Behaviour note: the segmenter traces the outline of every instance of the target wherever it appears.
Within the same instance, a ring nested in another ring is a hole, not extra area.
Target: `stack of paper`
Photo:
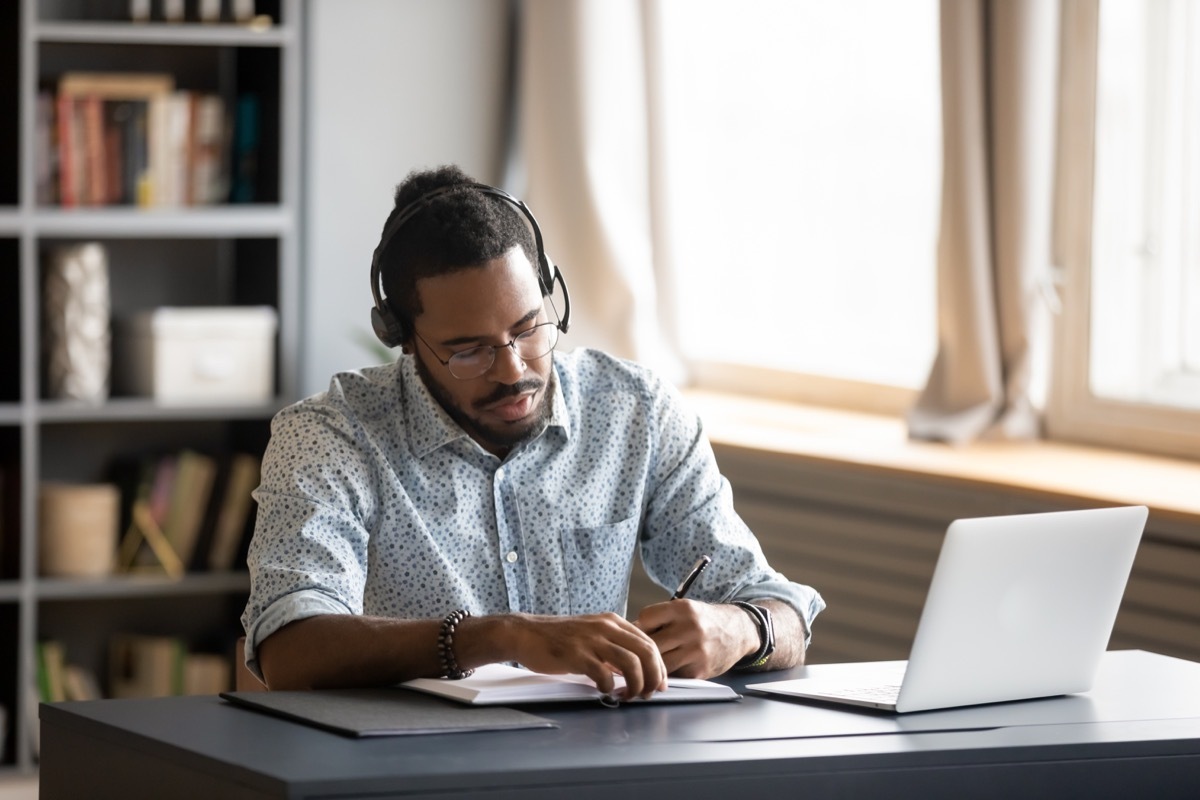
[[[475,705],[501,705],[545,702],[596,701],[612,702],[615,697],[604,695],[588,677],[575,674],[552,675],[539,673],[503,664],[490,664],[477,669],[472,676],[461,680],[424,678],[407,681],[400,686]],[[737,700],[740,696],[727,686],[706,680],[678,678],[670,678],[668,690],[654,693],[648,700],[634,699],[626,702],[683,702]],[[624,679],[618,674],[615,678],[617,690],[624,688]]]

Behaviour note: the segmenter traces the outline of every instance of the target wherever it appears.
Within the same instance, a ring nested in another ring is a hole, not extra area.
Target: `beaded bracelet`
[[[452,612],[445,617],[441,624],[437,640],[438,653],[442,672],[442,677],[453,680],[460,680],[470,676],[475,671],[471,669],[462,670],[458,667],[453,650],[454,637],[457,625],[470,616],[470,612],[464,609],[460,609]]]

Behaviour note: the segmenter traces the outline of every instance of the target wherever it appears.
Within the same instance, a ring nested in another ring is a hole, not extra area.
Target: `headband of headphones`
[[[538,277],[543,296],[551,297],[555,281],[561,286],[564,300],[564,310],[558,326],[564,334],[569,328],[570,300],[566,284],[559,269],[546,255],[541,232],[536,220],[526,204],[500,189],[481,183],[460,183],[437,188],[422,195],[399,211],[385,229],[373,255],[371,270],[371,285],[374,305],[371,311],[372,326],[376,335],[385,346],[394,347],[404,342],[410,336],[399,316],[394,313],[385,296],[382,284],[382,261],[384,252],[401,227],[438,198],[458,191],[471,190],[499,198],[516,207],[531,227],[536,247]]]

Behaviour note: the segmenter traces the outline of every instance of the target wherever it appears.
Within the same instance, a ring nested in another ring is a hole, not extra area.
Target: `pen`
[[[679,585],[676,591],[672,596],[672,600],[682,599],[686,594],[694,582],[711,562],[711,556],[705,554],[700,557],[687,575]]]

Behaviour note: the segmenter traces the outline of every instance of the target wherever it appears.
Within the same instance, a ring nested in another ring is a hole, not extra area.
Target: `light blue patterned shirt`
[[[759,598],[776,598],[797,609],[807,629],[825,603],[813,588],[790,582],[769,566],[756,539],[733,510],[729,485],[720,473],[698,417],[686,411],[676,390],[641,366],[591,350],[555,353],[549,424],[541,435],[515,448],[503,460],[481,448],[445,413],[417,375],[411,355],[394,363],[335,375],[328,390],[281,410],[273,420],[271,440],[264,457],[256,530],[248,553],[253,588],[242,621],[247,633],[247,663],[257,672],[256,644],[287,623],[318,614],[359,614],[403,618],[434,618],[461,607],[476,615],[516,612],[563,615],[611,611],[624,615],[632,563],[639,549],[647,575],[670,592],[703,552],[714,558],[688,595],[709,602]]]

